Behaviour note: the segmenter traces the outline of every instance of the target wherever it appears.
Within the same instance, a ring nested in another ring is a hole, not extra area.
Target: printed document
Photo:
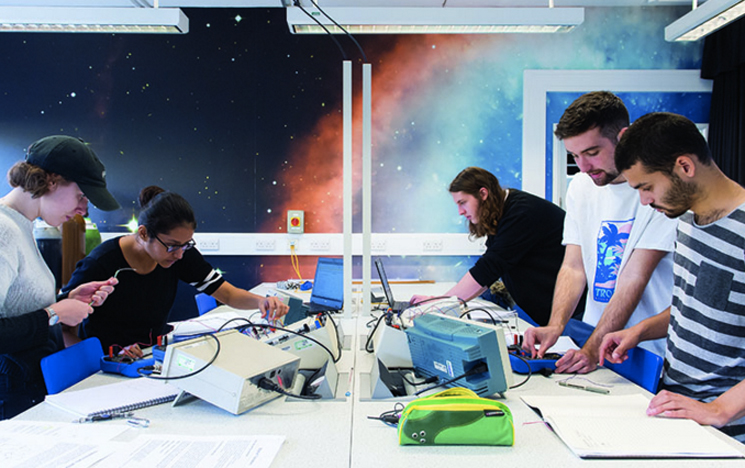
[[[568,447],[578,456],[584,458],[744,458],[745,454],[734,447],[739,442],[729,444],[692,420],[646,416],[646,409],[650,400],[642,394],[618,396],[588,394],[579,396],[525,396],[521,397],[526,404],[538,412]]]

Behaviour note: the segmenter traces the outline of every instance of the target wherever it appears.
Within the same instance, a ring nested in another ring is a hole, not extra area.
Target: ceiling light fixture
[[[715,31],[745,15],[745,0],[709,0],[696,8],[697,2],[694,2],[694,9],[665,28],[665,41],[695,41]]]
[[[329,7],[323,9],[326,13],[351,34],[479,34],[502,33],[544,33],[567,32],[584,21],[584,8],[499,8],[495,7],[489,8],[417,8],[395,7],[386,8],[368,7]],[[326,34],[324,30],[298,7],[291,6],[286,8],[288,25],[292,34]],[[304,9],[327,28],[330,33],[341,34],[345,33],[313,6]]]
[[[111,7],[107,8],[81,7],[40,7],[0,7],[0,32],[67,32],[112,33],[188,33],[189,21],[185,14],[178,8],[147,8]]]

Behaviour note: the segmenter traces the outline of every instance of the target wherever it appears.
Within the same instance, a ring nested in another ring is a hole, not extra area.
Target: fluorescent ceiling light
[[[745,14],[745,0],[709,0],[677,20],[665,28],[665,39],[670,42],[675,41],[695,41],[715,31],[739,18]]]
[[[330,7],[323,9],[326,13],[351,34],[452,34],[485,33],[542,33],[567,32],[584,21],[584,8],[449,8],[363,7]],[[287,21],[292,34],[324,34],[324,30],[298,7],[287,7]],[[339,28],[316,8],[308,7],[304,9],[321,23],[332,33],[344,34]]]
[[[0,7],[0,32],[83,32],[106,33],[188,33],[188,19],[179,8],[133,8],[55,7],[36,7]]]

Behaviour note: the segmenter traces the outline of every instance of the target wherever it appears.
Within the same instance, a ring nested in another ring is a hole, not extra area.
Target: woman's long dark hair
[[[168,192],[157,186],[149,186],[142,189],[139,195],[139,203],[142,208],[138,218],[139,225],[145,226],[150,237],[167,233],[176,228],[183,226],[189,226],[196,230],[196,222],[193,210],[189,203],[180,195],[172,192]]]
[[[448,189],[450,193],[462,192],[474,196],[479,201],[478,216],[478,225],[469,221],[469,231],[471,236],[478,237],[496,234],[497,224],[502,215],[504,208],[505,191],[501,187],[497,178],[489,172],[481,168],[475,167],[468,167],[459,173],[451,183]],[[486,188],[488,192],[487,198],[483,201],[479,192],[481,188]]]

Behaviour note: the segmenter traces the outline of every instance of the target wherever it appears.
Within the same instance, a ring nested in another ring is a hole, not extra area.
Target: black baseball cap
[[[51,173],[57,174],[68,180],[76,183],[84,194],[94,206],[104,211],[112,211],[122,207],[107,190],[105,178],[105,167],[95,154],[83,140],[73,137],[61,135],[55,135],[43,138],[35,142],[29,147],[25,162],[39,167]]]

